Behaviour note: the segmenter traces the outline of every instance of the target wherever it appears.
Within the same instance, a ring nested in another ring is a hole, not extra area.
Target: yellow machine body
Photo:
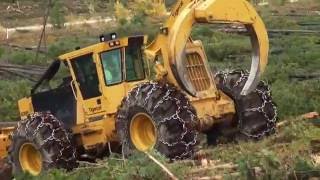
[[[205,24],[228,23],[240,23],[246,26],[250,34],[253,52],[252,53],[252,61],[250,74],[247,82],[242,92],[243,95],[250,93],[255,87],[259,81],[260,74],[264,71],[268,60],[268,55],[269,45],[267,32],[263,23],[259,16],[250,4],[244,0],[209,0],[205,1],[183,0],[179,0],[173,9],[167,21],[161,29],[161,33],[156,38],[146,49],[147,57],[156,64],[158,72],[158,79],[166,79],[188,93],[190,99],[197,110],[197,114],[201,124],[212,124],[214,120],[219,121],[220,118],[227,117],[226,115],[235,113],[233,101],[221,92],[218,91],[214,83],[213,77],[210,72],[204,49],[200,41],[193,41],[190,36],[192,28],[197,23]],[[159,56],[163,61],[159,62]]]
[[[180,0],[173,9],[170,16],[165,24],[161,29],[161,33],[157,37],[148,47],[146,51],[149,59],[156,61],[157,56],[161,55],[163,60],[163,67],[167,72],[161,74],[166,74],[169,81],[180,87],[184,86],[187,91],[195,96],[197,92],[191,84],[189,79],[184,77],[185,71],[183,68],[184,59],[188,57],[186,45],[190,39],[190,34],[193,26],[198,23],[204,24],[231,23],[239,23],[246,26],[250,34],[252,46],[252,61],[250,74],[247,82],[241,94],[247,94],[254,89],[259,79],[260,75],[264,70],[268,61],[269,42],[266,29],[260,17],[249,3],[244,0],[232,0],[228,1],[222,0],[197,1],[191,0]],[[172,66],[176,67],[173,70]]]
[[[99,54],[102,52],[110,51],[116,49],[120,49],[123,57],[125,48],[128,46],[128,37],[114,40],[107,42],[103,42],[87,47],[75,51],[59,56],[59,60],[66,63],[70,71],[74,88],[73,90],[76,101],[76,114],[77,112],[76,125],[72,129],[78,144],[88,150],[97,148],[97,146],[104,145],[108,142],[112,142],[117,141],[117,138],[115,128],[115,116],[118,107],[129,90],[130,90],[138,84],[147,80],[145,79],[140,81],[128,82],[122,82],[118,84],[110,86],[106,86],[105,84],[103,68]],[[71,64],[74,59],[87,54],[92,54],[93,60],[96,66],[99,84],[99,89],[102,95],[93,98],[87,99],[84,98],[82,93],[73,68]],[[18,101],[21,118],[25,119],[28,114],[33,114],[32,99],[30,98],[25,98]],[[111,48],[109,44],[113,42],[114,44],[119,43]],[[144,45],[146,42],[148,37],[144,36]],[[100,104],[96,102],[100,100]],[[124,58],[121,59],[124,61]]]
[[[156,78],[173,84],[180,89],[185,92],[195,108],[200,122],[200,127],[199,131],[204,131],[216,123],[225,120],[231,120],[235,112],[235,106],[232,99],[217,89],[213,76],[208,66],[208,61],[201,41],[193,40],[190,36],[193,25],[197,23],[205,23],[209,24],[218,23],[241,23],[245,25],[251,34],[253,50],[251,70],[247,83],[242,92],[244,94],[249,93],[255,86],[267,63],[268,47],[268,39],[266,30],[262,21],[251,5],[245,0],[179,0],[173,9],[167,21],[161,29],[160,33],[153,42],[144,49],[144,53],[146,58],[145,65],[154,64],[154,68],[156,72]],[[135,81],[131,82],[123,81],[111,86],[106,86],[105,83],[103,68],[99,53],[116,49],[121,49],[122,61],[124,61],[124,51],[128,44],[129,37],[99,43],[59,56],[59,60],[63,63],[67,65],[72,78],[71,84],[76,102],[76,122],[72,129],[76,139],[77,145],[82,147],[87,150],[95,149],[110,142],[118,141],[115,126],[115,118],[118,106],[130,90],[138,84],[149,80],[152,77],[147,72],[145,78],[139,81]],[[93,59],[98,77],[100,96],[88,99],[84,98],[78,81],[72,66],[72,61],[76,58],[88,54],[92,54]],[[28,97],[18,101],[21,119],[24,119],[35,111],[33,105],[32,99]],[[0,156],[6,156],[4,145],[0,145]],[[147,40],[145,36],[144,43],[145,45]],[[137,127],[141,124],[138,120]],[[0,141],[2,137],[0,132]]]

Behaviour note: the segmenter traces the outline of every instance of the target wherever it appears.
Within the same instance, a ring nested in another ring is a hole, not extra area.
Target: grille
[[[199,54],[194,52],[195,53],[191,53],[187,54],[187,63],[186,67],[187,69],[188,75],[196,91],[203,91],[209,89],[210,85],[210,80],[207,72],[204,63]]]

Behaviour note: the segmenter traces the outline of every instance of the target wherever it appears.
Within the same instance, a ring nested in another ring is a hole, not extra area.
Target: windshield
[[[121,64],[121,53],[120,49],[116,49],[114,50],[113,50],[101,53],[101,59],[103,67],[105,83],[108,85],[111,85],[119,83],[122,81]]]

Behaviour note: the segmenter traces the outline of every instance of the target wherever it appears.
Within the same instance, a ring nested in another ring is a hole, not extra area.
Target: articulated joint
[[[154,62],[156,63],[154,67],[156,74],[156,80],[160,80],[164,78],[168,73],[168,72],[159,61]]]

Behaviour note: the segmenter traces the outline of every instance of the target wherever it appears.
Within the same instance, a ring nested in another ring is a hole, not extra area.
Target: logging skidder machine
[[[153,42],[147,46],[146,36],[141,35],[119,38],[114,34],[100,37],[99,43],[67,53],[58,57],[32,89],[30,96],[21,99],[18,103],[21,119],[16,127],[3,128],[0,135],[1,143],[0,154],[2,158],[6,157],[12,165],[14,172],[26,171],[34,175],[51,168],[65,168],[70,170],[77,166],[77,160],[82,159],[93,160],[107,155],[111,151],[129,155],[133,150],[144,151],[155,149],[170,159],[174,160],[192,157],[198,141],[198,133],[206,133],[209,142],[214,143],[217,133],[233,138],[259,139],[274,132],[277,117],[276,108],[272,100],[269,87],[259,79],[267,64],[268,50],[268,37],[264,24],[252,6],[245,0],[179,0]],[[252,58],[251,69],[248,73],[242,70],[213,73],[209,70],[207,57],[201,41],[192,39],[190,35],[193,25],[198,23],[204,24],[225,23],[239,23],[245,25],[250,35],[252,46]],[[61,83],[50,89],[48,85],[54,79],[60,79]],[[58,74],[65,67],[64,77]]]

